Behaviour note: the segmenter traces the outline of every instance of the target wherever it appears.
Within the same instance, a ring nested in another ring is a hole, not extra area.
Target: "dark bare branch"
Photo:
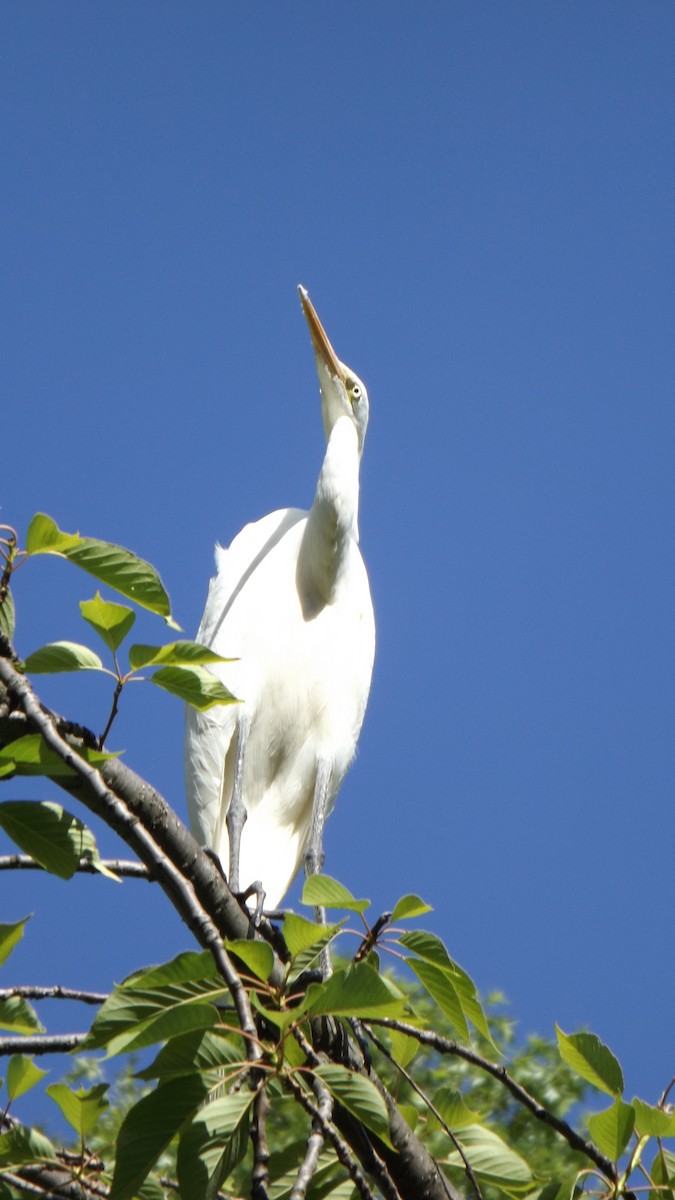
[[[121,877],[137,878],[153,883],[153,878],[148,870],[142,863],[129,860],[113,859],[100,859],[97,863]],[[0,856],[0,870],[44,870],[43,866],[27,855],[14,854],[10,855]],[[77,873],[100,875],[99,867],[87,858],[83,858],[76,869]]]
[[[616,1180],[616,1166],[601,1153],[593,1143],[585,1140],[567,1123],[542,1105],[509,1075],[505,1068],[493,1063],[470,1049],[431,1031],[423,1030],[404,1022],[387,1018],[370,1018],[370,1024],[400,1031],[443,1054],[450,1054],[461,1058],[489,1074],[502,1083],[518,1102],[540,1121],[552,1128],[567,1141],[571,1148],[582,1153],[593,1162],[608,1179]]]
[[[0,1001],[19,996],[26,999],[40,1000],[45,999],[59,999],[77,1001],[87,1004],[96,1005],[103,1004],[108,997],[107,993],[98,993],[65,988],[59,985],[48,987],[23,985],[0,989]]]
[[[12,1036],[0,1038],[0,1056],[18,1054],[37,1055],[59,1053],[67,1053],[81,1045],[87,1033],[74,1033],[72,1034]]]

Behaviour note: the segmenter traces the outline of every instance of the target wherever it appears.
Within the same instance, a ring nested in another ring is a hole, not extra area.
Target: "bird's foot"
[[[261,880],[257,880],[252,883],[242,892],[237,892],[236,896],[247,915],[251,916],[251,914],[246,902],[251,896],[256,895],[256,904],[252,916],[253,923],[256,928],[259,926],[263,915],[263,908],[265,896],[265,892]]]

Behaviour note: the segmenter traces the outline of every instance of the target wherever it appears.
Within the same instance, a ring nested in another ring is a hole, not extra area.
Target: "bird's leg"
[[[317,873],[321,870],[324,861],[323,836],[332,770],[330,761],[319,759],[317,765],[317,773],[315,783],[309,836],[304,857],[305,872],[307,876]],[[329,947],[325,947],[320,956],[320,968],[324,978],[328,978],[332,973],[332,965]],[[326,912],[324,906],[315,908],[316,919],[322,924],[326,924]]]
[[[320,872],[324,860],[323,845],[323,833],[325,822],[329,787],[331,776],[331,765],[329,761],[320,758],[317,764],[317,770],[312,807],[310,829],[304,857],[305,872],[307,876]]]
[[[247,815],[243,800],[243,776],[245,749],[250,720],[247,714],[243,714],[238,717],[237,728],[237,746],[234,778],[231,798],[226,818],[229,841],[229,875],[228,882],[230,890],[235,894],[239,892],[239,871],[241,836]]]

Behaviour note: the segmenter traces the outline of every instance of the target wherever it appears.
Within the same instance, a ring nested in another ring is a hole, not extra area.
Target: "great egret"
[[[227,549],[216,546],[216,565],[197,639],[234,662],[211,667],[242,704],[214,707],[202,714],[189,707],[186,722],[186,786],[192,834],[228,864],[230,889],[261,883],[269,908],[277,907],[304,860],[308,875],[321,869],[323,827],[356,749],[369,694],[375,646],[374,617],[367,574],[358,545],[359,470],[368,420],[368,400],[365,386],[336,356],[305,288],[298,288],[315,352],[327,446],[311,510],[280,509],[243,528]]]

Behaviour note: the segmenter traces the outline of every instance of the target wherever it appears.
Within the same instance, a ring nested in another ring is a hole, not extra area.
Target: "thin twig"
[[[147,868],[142,863],[129,860],[113,859],[99,859],[96,864],[89,858],[82,858],[76,869],[77,873],[96,875],[101,873],[99,868],[103,867],[122,877],[137,878],[152,882],[153,878]],[[0,856],[0,870],[45,870],[37,861],[28,855],[12,855]]]
[[[542,1105],[509,1075],[506,1069],[484,1058],[472,1050],[431,1031],[423,1030],[405,1022],[389,1018],[370,1018],[370,1024],[397,1030],[444,1054],[451,1054],[461,1058],[491,1075],[505,1086],[518,1102],[540,1121],[552,1128],[567,1141],[571,1148],[582,1153],[592,1161],[607,1178],[616,1181],[616,1165],[601,1153],[593,1143],[585,1140],[567,1123]]]
[[[20,985],[0,990],[0,1002],[17,996],[27,999],[39,1000],[46,999],[59,999],[75,1001],[79,1001],[86,1004],[97,1005],[104,1003],[108,998],[108,994],[91,992],[65,988],[60,985],[46,987],[27,985]]]
[[[391,1200],[397,1200],[400,1194],[386,1165],[369,1140],[369,1165],[372,1175],[376,1178],[384,1196]],[[321,1065],[321,1059],[299,1029],[295,1028],[293,1032],[294,1037],[303,1051],[309,1065],[316,1068]]]
[[[306,1092],[292,1077],[288,1076],[285,1082],[297,1101],[319,1125],[325,1138],[331,1142],[337,1157],[349,1174],[363,1200],[375,1200],[375,1194],[368,1183],[355,1157],[331,1121],[326,1121],[315,1104],[310,1099]]]
[[[269,1109],[269,1102],[266,1089],[263,1082],[257,1091],[254,1103],[254,1119],[251,1133],[254,1150],[254,1159],[251,1178],[251,1192],[252,1200],[268,1200],[269,1170],[269,1150],[267,1141],[266,1120]]]
[[[483,1200],[482,1193],[473,1169],[459,1140],[447,1124],[432,1101],[404,1067],[399,1064],[373,1031],[367,1023],[363,1027],[375,1046],[403,1077],[409,1085],[423,1101],[425,1105],[434,1116],[450,1139],[462,1161],[466,1175],[474,1191],[477,1200]]]
[[[331,1121],[333,1104],[331,1095],[319,1078],[315,1077],[312,1087],[317,1098],[317,1109],[321,1119],[315,1118],[312,1123],[312,1130],[308,1138],[306,1152],[298,1172],[295,1183],[291,1191],[289,1200],[305,1200],[307,1189],[310,1184],[318,1165],[318,1161],[325,1141],[323,1127]]]
[[[72,1034],[48,1035],[30,1035],[22,1037],[14,1036],[0,1038],[0,1056],[18,1054],[24,1054],[37,1055],[53,1053],[66,1053],[80,1046],[87,1035],[83,1033],[74,1033]]]

